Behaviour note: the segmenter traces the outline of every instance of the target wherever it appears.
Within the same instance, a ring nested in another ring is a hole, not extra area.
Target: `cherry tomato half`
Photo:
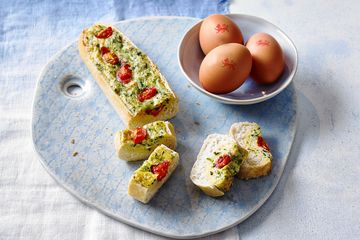
[[[112,65],[115,65],[119,63],[119,59],[116,54],[112,52],[107,52],[109,53],[105,53],[103,56],[104,61]]]
[[[152,165],[151,168],[151,172],[154,174],[158,174],[157,176],[157,180],[160,181],[167,175],[169,166],[170,166],[170,162],[166,160],[165,161],[161,163],[156,165]]]
[[[215,161],[215,165],[216,167],[221,169],[222,168],[231,162],[231,157],[229,155],[225,154],[226,155],[221,156]]]
[[[258,147],[259,146],[263,148],[268,151],[270,151],[270,149],[266,142],[265,141],[260,135],[257,140]]]
[[[117,80],[122,83],[125,84],[129,83],[132,79],[132,71],[129,64],[126,64],[122,66],[116,73]]]
[[[105,54],[110,52],[109,48],[105,47],[101,47],[100,50],[102,56]]]
[[[105,62],[106,62],[110,64],[115,65],[119,63],[119,59],[115,53],[111,52],[109,48],[105,47],[101,47],[100,50],[100,52]]]
[[[98,38],[103,39],[109,38],[112,35],[113,31],[111,27],[109,27],[101,31],[95,35],[97,39]]]
[[[163,106],[161,106],[153,109],[149,109],[145,111],[147,113],[145,114],[151,115],[155,117],[160,113],[163,108]]]
[[[133,140],[134,144],[136,144],[140,143],[146,139],[147,135],[147,131],[144,129],[140,127],[136,128],[133,132]]]
[[[157,94],[157,89],[154,87],[150,87],[152,88],[146,88],[138,95],[138,99],[141,103],[142,102],[146,100],[150,99]]]

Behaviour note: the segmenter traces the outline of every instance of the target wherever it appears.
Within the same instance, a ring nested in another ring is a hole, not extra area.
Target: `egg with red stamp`
[[[230,43],[236,43],[243,44],[243,36],[239,27],[229,17],[219,14],[213,14],[204,19],[201,25],[199,33],[199,40],[201,48],[205,55],[209,53],[214,48],[223,44]]]
[[[219,46],[215,48],[206,55],[200,66],[199,73],[199,79],[204,89],[212,93],[219,94],[225,94],[233,91],[241,86],[250,74],[252,63],[251,55],[248,49],[243,45],[236,43],[227,43]]]
[[[246,44],[246,46],[249,50],[252,56],[252,65],[251,76],[256,83],[266,84],[270,84],[274,82],[279,78],[283,71],[285,66],[285,63],[283,51],[280,45],[275,38],[270,35],[266,33],[256,33],[250,37]]]

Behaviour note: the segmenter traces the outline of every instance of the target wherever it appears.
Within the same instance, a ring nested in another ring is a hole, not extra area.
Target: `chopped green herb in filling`
[[[85,43],[90,56],[90,58],[97,68],[104,76],[115,93],[120,96],[121,100],[126,106],[131,114],[135,115],[142,111],[155,109],[171,98],[172,94],[164,84],[156,67],[152,64],[146,54],[133,45],[128,39],[119,32],[113,29],[112,35],[109,37],[104,39],[96,37],[96,34],[108,27],[102,25],[94,25],[85,31],[84,43]],[[124,63],[129,64],[132,72],[132,77],[131,81],[125,84],[118,80],[116,74],[119,69]],[[120,59],[119,63],[113,65],[105,61],[101,52],[101,47],[106,47]],[[143,101],[139,101],[139,94],[145,89],[155,87],[157,91],[156,95]]]
[[[230,144],[224,146],[216,151],[213,152],[211,156],[205,158],[213,164],[207,166],[209,166],[208,172],[209,170],[209,175],[212,182],[220,189],[227,191],[230,189],[232,182],[234,176],[239,172],[241,164],[247,155],[247,152],[243,149],[239,147],[235,144]],[[228,164],[220,168],[215,165],[220,156],[228,155],[231,160]]]
[[[148,149],[153,149],[153,146],[164,138],[170,136],[170,134],[167,125],[164,121],[157,121],[144,125],[143,129],[144,128],[146,130],[147,134],[147,138],[140,143],[137,144],[144,146]],[[131,130],[125,129],[127,130],[123,130],[123,136],[121,140],[123,143],[132,144],[136,145],[135,144],[130,136],[131,136],[132,132]]]
[[[133,178],[143,186],[146,187],[150,187],[157,179],[157,175],[151,172],[151,167],[162,163],[165,161],[169,161],[171,167],[174,163],[174,160],[176,156],[176,152],[167,150],[163,148],[158,148],[158,150],[153,152],[150,156],[148,160],[147,160],[141,165],[139,169],[136,170],[133,176]]]

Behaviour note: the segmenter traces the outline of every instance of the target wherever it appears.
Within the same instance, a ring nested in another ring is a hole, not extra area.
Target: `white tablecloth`
[[[250,14],[263,17],[280,26],[294,40],[299,52],[299,69],[295,81],[298,99],[298,132],[283,176],[277,188],[268,201],[256,213],[243,223],[225,232],[207,238],[210,239],[360,239],[360,146],[360,82],[359,78],[360,42],[359,24],[360,20],[360,1],[295,1],[291,0],[277,1],[250,1],[240,0],[231,5],[231,11]],[[0,150],[0,239],[87,239],[161,239],[161,237],[136,229],[116,221],[84,205],[57,184],[42,167],[32,146],[30,133],[31,105],[35,84],[33,80],[37,77],[42,67],[51,56],[77,36],[83,26],[89,25],[100,18],[111,21],[115,16],[103,12],[91,16],[84,7],[83,14],[90,15],[81,22],[73,22],[60,18],[58,24],[53,24],[48,31],[37,32],[38,29],[47,29],[48,16],[42,16],[39,5],[25,8],[19,4],[17,12],[0,11],[0,31],[7,31],[7,42],[1,34],[1,53],[9,56],[0,63],[1,98],[0,105],[0,127],[1,133]],[[21,34],[9,24],[3,24],[9,17],[34,22],[33,28]],[[37,44],[29,44],[23,39],[32,34],[32,40]],[[12,56],[11,52],[21,47],[21,55]],[[93,9],[99,4],[109,4],[92,1]],[[65,31],[59,26],[67,24],[69,30]],[[36,56],[38,51],[42,51],[42,59]],[[12,32],[18,37],[11,40]],[[10,5],[2,1],[1,7]],[[51,10],[55,15],[58,10],[55,8]],[[51,9],[53,7],[50,3],[46,6]],[[11,81],[19,81],[16,85]]]

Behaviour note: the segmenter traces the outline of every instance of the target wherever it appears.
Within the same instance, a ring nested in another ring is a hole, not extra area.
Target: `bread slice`
[[[238,146],[234,139],[227,135],[215,134],[210,134],[205,140],[194,164],[191,171],[190,178],[194,184],[198,186],[205,194],[214,197],[222,196],[225,192],[229,191],[232,185],[234,176],[239,172],[240,166],[247,154],[245,150]],[[225,159],[224,158],[227,154],[230,158],[230,162],[223,166],[219,166],[219,158]]]
[[[135,171],[130,180],[128,187],[128,194],[137,200],[143,203],[148,203],[162,185],[165,183],[177,166],[179,161],[179,154],[164,145],[159,145],[153,152],[140,168]],[[154,170],[158,167],[165,164],[167,161],[168,163],[167,171],[163,172],[161,179],[157,170]]]
[[[265,141],[262,137],[262,133],[260,127],[257,123],[244,122],[240,122],[232,125],[228,134],[233,137],[240,146],[248,151],[248,156],[243,163],[240,168],[239,177],[242,179],[249,179],[267,175],[271,171],[272,165],[272,155],[268,146]]]
[[[142,128],[146,130],[147,134],[146,139],[136,145],[133,140],[133,131],[128,129],[122,130],[117,132],[115,136],[115,147],[118,157],[123,160],[128,161],[143,160],[149,157],[151,153],[159,145],[163,144],[172,149],[175,149],[177,144],[176,140],[176,136],[173,125],[167,121],[158,121],[144,125]]]
[[[113,26],[99,24],[95,24],[81,33],[78,43],[79,52],[81,57],[109,101],[127,126],[132,129],[157,120],[166,120],[175,116],[178,111],[178,98],[172,90],[166,80],[152,60],[129,40],[125,35]],[[124,82],[118,77],[119,69],[129,64],[132,74],[129,82]],[[139,96],[147,89],[156,88],[156,94],[149,99],[144,99],[140,100]],[[111,28],[112,34],[106,38],[98,38],[99,33],[107,28]],[[110,61],[103,57],[107,54],[107,50],[112,57]],[[106,52],[101,50],[107,48]]]

